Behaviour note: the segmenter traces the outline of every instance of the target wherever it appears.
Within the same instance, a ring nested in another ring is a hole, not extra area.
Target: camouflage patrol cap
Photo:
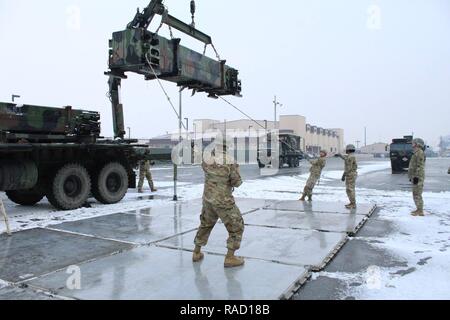
[[[416,145],[421,148],[423,149],[425,147],[425,143],[423,139],[417,138],[413,140],[413,146]]]
[[[346,151],[354,151],[352,152],[356,151],[356,147],[354,145],[350,144],[346,146]]]

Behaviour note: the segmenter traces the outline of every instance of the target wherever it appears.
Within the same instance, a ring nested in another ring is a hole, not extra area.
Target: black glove
[[[342,177],[342,182],[345,182],[346,180],[346,174],[344,173]]]
[[[419,183],[419,178],[417,177],[416,176],[413,180],[413,184],[416,185],[420,184]]]
[[[149,164],[151,164],[151,166],[155,166],[156,163],[153,161]]]

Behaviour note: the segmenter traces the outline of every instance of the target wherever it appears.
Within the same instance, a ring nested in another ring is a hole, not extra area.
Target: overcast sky
[[[349,143],[364,139],[364,126],[368,127],[368,143],[390,140],[413,132],[435,146],[440,136],[450,133],[450,0],[226,0],[197,0],[197,28],[211,35],[222,58],[239,70],[243,83],[243,97],[229,99],[257,119],[273,119],[272,97],[276,94],[284,105],[281,114],[300,114],[306,116],[309,123],[327,128],[341,127],[345,130],[345,140]],[[102,73],[107,70],[108,40],[114,31],[122,30],[133,17],[137,8],[148,4],[149,0],[40,0],[0,0],[0,34],[2,70],[0,101],[10,101],[11,93],[22,94],[21,103],[55,106],[69,105],[102,112],[103,135],[112,136],[112,117],[109,101],[106,97],[107,79]],[[132,127],[132,137],[149,138],[177,128],[177,120],[156,82],[145,82],[141,76],[131,75],[123,84],[122,97],[125,108],[126,126]],[[241,115],[221,101],[208,99],[203,93],[192,98],[185,93],[185,116],[191,119],[208,118],[223,120],[240,119]],[[189,0],[166,0],[170,14],[190,23]],[[202,52],[203,45],[176,32],[183,44]],[[174,102],[178,102],[176,85],[166,82],[165,86]],[[169,34],[165,28],[162,35]]]

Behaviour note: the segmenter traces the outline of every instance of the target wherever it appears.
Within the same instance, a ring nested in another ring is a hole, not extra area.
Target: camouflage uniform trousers
[[[195,245],[198,246],[203,247],[207,245],[210,235],[218,220],[220,218],[224,224],[229,234],[229,237],[227,241],[227,248],[230,250],[236,250],[240,249],[243,235],[245,227],[243,218],[241,212],[237,206],[227,209],[215,207],[209,203],[204,201],[202,213],[200,218],[201,220],[201,224],[195,239]]]
[[[303,192],[304,196],[311,197],[312,197],[312,194],[313,190],[320,178],[320,175],[315,174],[311,174],[307,182]]]
[[[138,190],[142,190],[144,184],[145,178],[148,181],[150,189],[153,190],[154,188],[154,184],[151,172],[149,171],[151,170],[146,170],[140,169],[139,173],[139,177]]]
[[[357,176],[356,174],[346,175],[346,192],[349,199],[350,203],[355,204],[356,204],[356,190],[355,192],[356,186],[356,182]]]
[[[422,195],[423,194],[424,182],[421,178],[419,182],[417,185],[413,185],[413,198],[416,206],[419,211],[423,211],[424,207],[424,203]]]

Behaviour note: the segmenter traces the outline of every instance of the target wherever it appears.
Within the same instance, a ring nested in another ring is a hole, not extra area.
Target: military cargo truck
[[[413,136],[404,136],[403,138],[397,139],[393,139],[390,148],[390,156],[392,171],[393,174],[400,173],[409,168],[410,161],[412,157],[413,153],[412,140],[413,142]]]
[[[282,167],[288,166],[291,168],[295,168],[300,166],[300,161],[304,158],[304,154],[301,150],[301,137],[291,134],[287,133],[283,133],[279,134],[277,143],[279,144],[278,154],[275,154],[272,147],[272,136],[269,134],[267,137],[267,146],[262,147],[260,146],[258,150],[258,163],[260,168],[264,168],[267,165],[271,165],[271,158],[278,156],[279,160],[279,168],[284,168]]]
[[[136,187],[136,176],[134,170],[139,160],[151,159],[149,147],[132,144],[136,141],[113,141],[103,140],[100,136],[100,116],[98,112],[76,110],[71,107],[55,108],[30,105],[20,105],[9,103],[0,103],[0,191],[5,191],[10,200],[20,205],[29,206],[36,204],[46,197],[53,206],[61,210],[70,210],[82,207],[91,195],[104,204],[111,204],[119,202],[123,199],[128,189]]]

